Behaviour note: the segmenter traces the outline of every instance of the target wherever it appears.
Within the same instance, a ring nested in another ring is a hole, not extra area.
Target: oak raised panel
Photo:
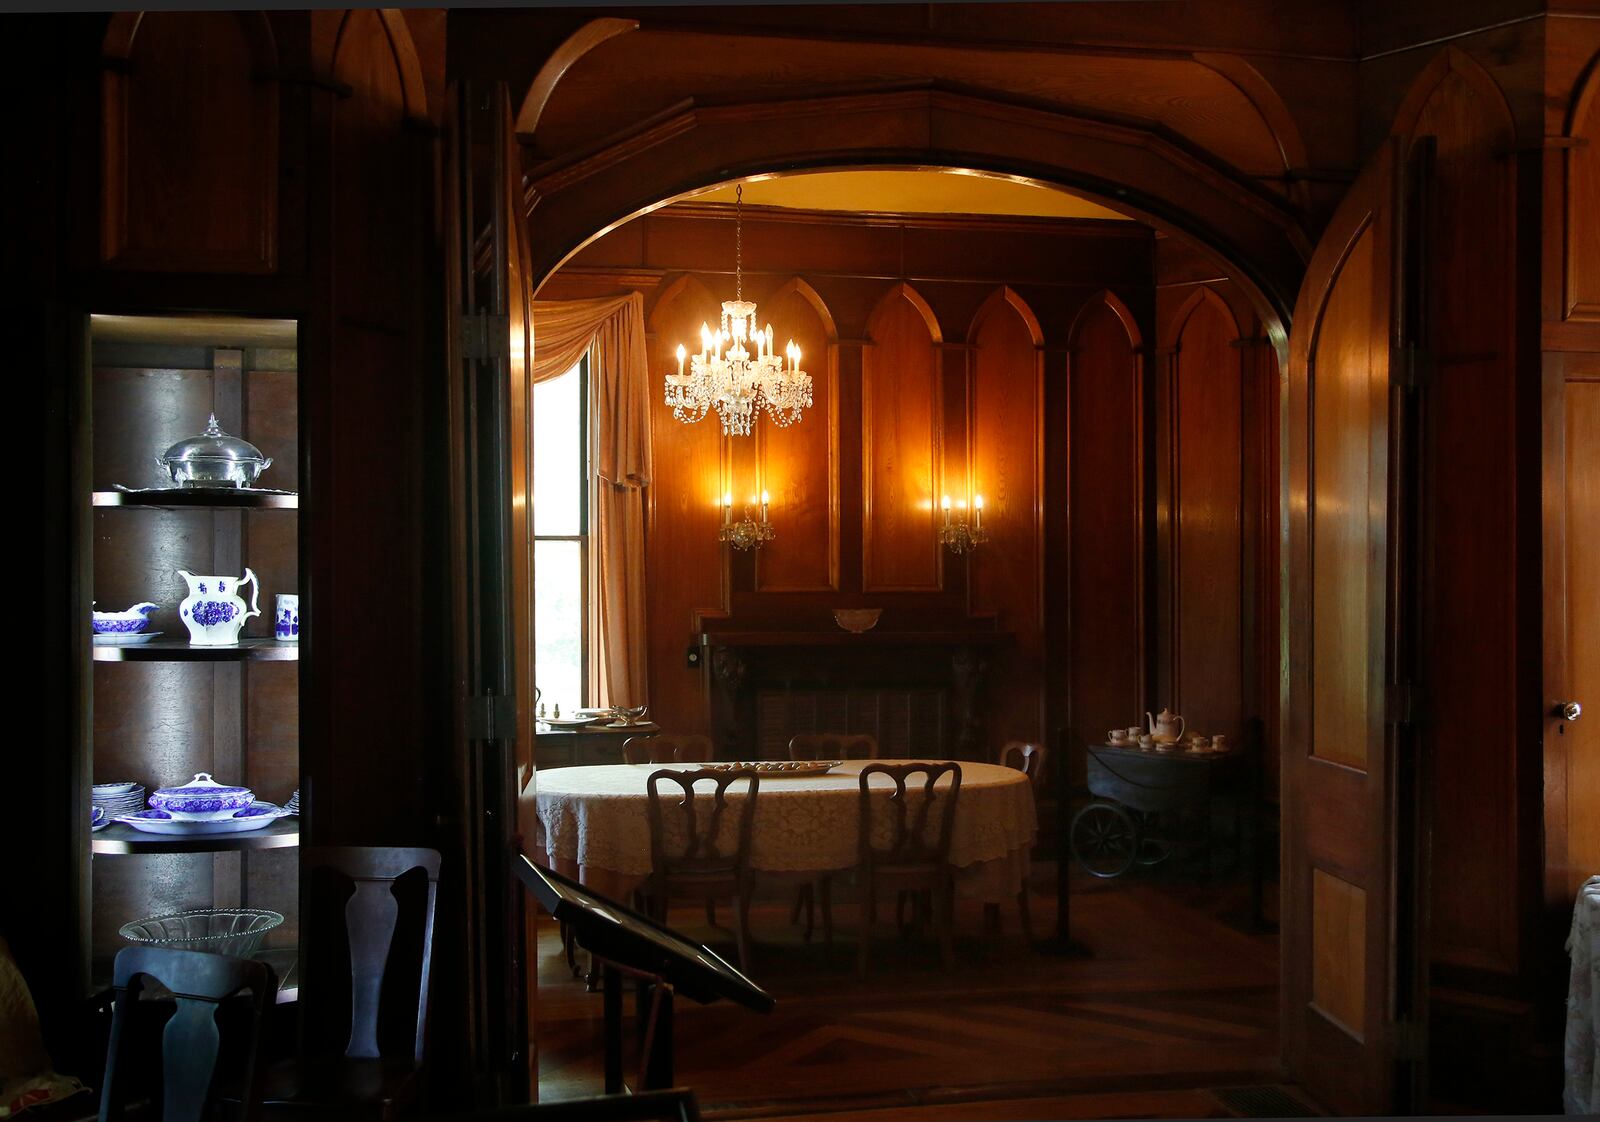
[[[1569,134],[1575,143],[1566,149],[1567,173],[1566,319],[1600,323],[1600,55],[1590,63],[1588,78],[1574,102]]]
[[[939,590],[942,581],[936,525],[936,482],[940,477],[939,419],[942,411],[936,350],[925,312],[902,286],[890,292],[874,312],[867,329],[872,345],[864,350],[862,375],[863,587],[867,592]]]
[[[992,715],[988,734],[995,747],[1006,739],[1032,739],[1040,736],[1040,543],[1041,462],[1039,432],[1041,408],[1041,356],[1028,320],[999,292],[979,314],[975,343],[970,411],[971,482],[946,479],[946,490],[971,502],[970,492],[985,497],[983,524],[990,540],[970,556],[973,608],[996,613],[1000,626],[1014,633],[1016,647],[1005,654],[1005,672],[997,675],[990,701]]]
[[[1142,709],[1141,643],[1143,604],[1142,442],[1143,436],[1140,362],[1127,323],[1112,304],[1099,298],[1079,317],[1071,337],[1069,467],[1070,555],[1069,612],[1071,723],[1077,737],[1094,744],[1111,728],[1128,726]]]
[[[1241,350],[1233,344],[1239,332],[1226,306],[1208,295],[1193,306],[1181,328],[1176,359],[1173,411],[1173,466],[1175,697],[1178,707],[1197,732],[1239,735],[1243,707],[1242,494],[1243,415]]]
[[[777,348],[790,338],[802,349],[801,367],[811,373],[814,404],[795,425],[780,427],[763,414],[755,435],[759,445],[759,487],[771,493],[770,515],[777,537],[772,547],[761,550],[757,556],[756,585],[758,592],[831,591],[838,587],[837,357],[825,324],[817,309],[795,284],[790,284],[760,305],[761,323],[773,323]]]
[[[103,79],[101,257],[108,266],[162,272],[266,273],[275,268],[278,182],[278,84],[272,76],[278,62],[271,31],[262,12],[124,12],[113,18],[105,45],[107,69]]]
[[[1366,1021],[1365,998],[1366,894],[1363,889],[1319,869],[1313,869],[1311,880],[1312,955],[1311,994],[1315,1006],[1357,1040],[1362,1039]]]
[[[696,614],[726,605],[724,547],[717,538],[719,495],[732,486],[726,478],[725,444],[715,412],[693,425],[678,421],[664,402],[662,388],[665,372],[676,368],[675,348],[680,340],[696,339],[702,322],[716,322],[719,305],[711,291],[691,277],[661,297],[650,316],[651,413],[653,476],[648,495],[646,551],[650,702],[653,720],[676,731],[709,732],[709,720],[700,673],[684,668],[683,652],[695,633]]]
[[[1369,607],[1368,570],[1372,544],[1369,530],[1371,409],[1375,392],[1381,397],[1387,387],[1374,387],[1376,357],[1372,349],[1385,343],[1370,331],[1374,238],[1370,229],[1360,236],[1344,263],[1325,308],[1312,362],[1311,446],[1314,450],[1315,503],[1310,513],[1312,554],[1311,755],[1361,769],[1368,758]]]

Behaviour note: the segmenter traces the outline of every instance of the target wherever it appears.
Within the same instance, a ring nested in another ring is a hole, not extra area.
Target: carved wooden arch
[[[525,142],[533,138],[544,109],[556,87],[568,70],[586,54],[609,40],[639,27],[637,20],[606,17],[590,20],[567,37],[549,56],[536,74],[519,108],[515,123],[516,135]]]
[[[1295,210],[1282,196],[1217,162],[1153,124],[1088,117],[1077,111],[1022,103],[1000,93],[921,82],[900,89],[820,92],[744,104],[701,105],[689,100],[594,147],[548,161],[529,170],[526,204],[539,210],[538,277],[547,276],[601,232],[680,196],[753,176],[854,168],[948,168],[1005,175],[1048,188],[1066,188],[1167,232],[1193,240],[1219,261],[1255,303],[1272,338],[1282,338],[1312,244]]]
[[[659,290],[646,317],[647,332],[655,335],[659,330],[661,313],[681,296],[697,292],[703,294],[706,300],[713,309],[720,309],[720,301],[710,288],[697,276],[691,273],[683,273]]]
[[[1600,103],[1600,51],[1586,64],[1582,77],[1568,113],[1565,132],[1566,136],[1573,138],[1583,135],[1595,106]]]
[[[1175,351],[1179,348],[1183,333],[1191,316],[1203,305],[1209,304],[1222,312],[1236,339],[1240,337],[1240,329],[1237,317],[1224,299],[1208,285],[1201,285],[1186,299],[1173,317],[1170,330],[1162,345],[1166,350]]]
[[[278,49],[271,25],[264,12],[258,11],[234,11],[229,13],[237,18],[251,47],[253,63],[259,74],[266,75],[276,73],[279,60]],[[102,58],[125,61],[131,58],[136,38],[146,13],[142,10],[116,12],[111,15],[102,43]]]
[[[1195,61],[1220,74],[1238,88],[1260,116],[1276,142],[1286,173],[1304,172],[1310,165],[1308,152],[1298,125],[1286,102],[1268,79],[1242,55],[1206,52],[1193,55]]]
[[[981,329],[988,317],[1005,304],[1021,319],[1035,348],[1044,347],[1044,333],[1037,317],[1024,298],[1009,286],[1001,286],[991,293],[980,306],[974,315],[968,333],[968,342],[975,344]]]
[[[1135,318],[1125,303],[1111,289],[1101,289],[1087,300],[1075,316],[1068,332],[1068,345],[1075,345],[1087,317],[1098,307],[1103,306],[1109,309],[1118,319],[1125,331],[1131,348],[1137,356],[1144,347],[1143,337]]]
[[[401,10],[389,8],[365,9],[348,9],[340,19],[327,65],[327,73],[337,76],[341,50],[346,43],[345,34],[352,18],[367,11],[377,16],[383,29],[395,62],[405,115],[414,121],[429,121],[427,97],[420,59]]]
[[[776,289],[766,298],[768,303],[773,303],[785,296],[797,293],[813,308],[823,326],[827,340],[830,344],[838,342],[838,332],[834,318],[825,301],[815,289],[801,277],[795,275]]]
[[[1571,106],[1566,123],[1566,135],[1574,142],[1565,152],[1564,292],[1562,302],[1564,319],[1582,322],[1600,322],[1600,285],[1596,285],[1597,265],[1584,243],[1593,244],[1585,236],[1586,230],[1592,234],[1600,223],[1600,204],[1584,197],[1581,161],[1600,162],[1596,149],[1600,139],[1596,126],[1600,118],[1600,51],[1587,64]]]
[[[913,286],[906,282],[898,282],[887,290],[875,304],[867,319],[867,334],[871,335],[873,325],[894,299],[903,297],[915,308],[923,320],[933,343],[943,343],[943,335],[936,315],[926,300]]]
[[[1491,74],[1478,62],[1457,47],[1447,45],[1437,53],[1416,77],[1397,111],[1392,128],[1393,135],[1402,137],[1408,145],[1413,140],[1421,115],[1437,87],[1451,74],[1459,75],[1477,93],[1482,104],[1489,109],[1500,134],[1499,139],[1508,155],[1516,141],[1516,123],[1503,90]]]

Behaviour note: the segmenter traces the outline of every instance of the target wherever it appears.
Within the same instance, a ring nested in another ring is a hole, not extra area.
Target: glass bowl
[[[141,919],[123,925],[118,931],[124,939],[134,944],[248,957],[256,953],[266,933],[282,924],[285,916],[277,912],[263,909],[235,908],[231,909],[201,909]]]

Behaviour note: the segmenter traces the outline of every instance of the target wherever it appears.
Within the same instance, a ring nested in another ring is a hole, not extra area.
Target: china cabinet
[[[199,337],[183,316],[91,316],[90,424],[93,597],[102,611],[153,601],[144,641],[98,640],[92,645],[93,784],[135,782],[152,792],[203,772],[251,789],[258,800],[286,804],[300,782],[298,642],[274,639],[272,610],[245,617],[236,642],[196,646],[180,614],[195,573],[256,573],[260,600],[297,592],[300,565],[298,357],[297,325],[292,321],[207,317],[210,334]],[[146,833],[118,820],[90,834],[90,978],[105,980],[124,923],[150,915],[209,907],[260,907],[285,915],[258,954],[270,960],[292,995],[298,930],[298,815],[249,832],[175,836]],[[218,426],[260,448],[269,465],[251,488],[176,486],[158,457],[177,443]]]

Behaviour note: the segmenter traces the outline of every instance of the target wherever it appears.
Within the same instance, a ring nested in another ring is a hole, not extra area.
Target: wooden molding
[[[591,20],[575,31],[554,50],[539,69],[522,101],[516,117],[515,131],[521,141],[528,142],[534,138],[541,115],[554,89],[571,67],[585,55],[609,40],[639,28],[638,20],[606,17]]]
[[[1116,219],[950,213],[878,211],[836,211],[747,204],[742,207],[747,221],[766,219],[783,223],[926,229],[974,229],[997,232],[1048,233],[1055,235],[1079,235],[1087,237],[1121,237],[1148,240],[1154,237],[1154,231],[1140,222]],[[657,213],[664,217],[733,221],[734,205],[720,202],[698,202],[688,199],[661,208]]]

